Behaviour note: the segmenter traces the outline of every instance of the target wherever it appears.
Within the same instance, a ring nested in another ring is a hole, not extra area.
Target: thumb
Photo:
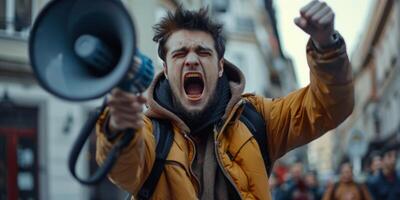
[[[308,33],[307,28],[308,28],[307,23],[307,22],[304,18],[300,17],[296,17],[294,20],[294,23],[300,28],[307,33]]]

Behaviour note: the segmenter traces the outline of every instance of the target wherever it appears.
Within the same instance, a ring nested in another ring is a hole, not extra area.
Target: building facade
[[[400,69],[400,2],[395,0],[375,1],[367,25],[358,45],[351,57],[355,82],[355,108],[352,115],[338,128],[335,131],[335,156],[334,165],[337,166],[344,157],[349,157],[354,163],[356,174],[360,174],[362,170],[362,161],[366,161],[371,152],[381,150],[382,146],[376,149],[373,144],[379,141],[383,141],[389,138],[397,140],[400,136],[400,79],[398,76]]]
[[[86,187],[81,185],[72,178],[67,167],[68,154],[82,126],[92,110],[101,104],[101,98],[86,102],[69,102],[56,97],[43,90],[32,73],[28,56],[28,44],[29,32],[35,18],[43,7],[50,0],[5,0],[0,2],[0,199],[106,199],[123,198],[125,194],[106,181],[94,187]],[[240,67],[244,72],[247,79],[246,91],[270,97],[282,96],[298,87],[291,61],[282,54],[273,16],[271,9],[272,2],[255,0],[247,1],[236,0],[232,1],[222,0],[217,1],[205,0],[178,1],[164,0],[122,0],[130,12],[134,20],[137,33],[139,49],[155,61],[157,70],[161,70],[161,62],[157,56],[156,44],[152,40],[152,25],[156,22],[169,10],[173,10],[180,4],[188,8],[198,8],[202,6],[209,5],[214,16],[226,25],[227,45],[226,58]],[[97,168],[94,160],[95,138],[91,138],[84,150],[78,163],[78,175],[85,178]]]

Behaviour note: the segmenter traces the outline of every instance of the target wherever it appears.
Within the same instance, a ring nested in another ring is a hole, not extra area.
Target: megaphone
[[[33,71],[42,87],[51,93],[63,99],[77,101],[93,99],[103,95],[128,78],[133,79],[135,84],[129,84],[124,89],[141,92],[147,88],[151,82],[154,75],[153,68],[145,65],[133,66],[133,56],[137,54],[135,30],[131,17],[120,0],[53,0],[45,6],[36,19],[31,32],[29,42],[29,54]]]
[[[90,100],[102,96],[115,87],[119,87],[126,91],[137,93],[143,92],[150,84],[154,75],[154,70],[151,60],[137,51],[135,29],[131,17],[120,0],[54,0],[49,2],[39,14],[34,23],[29,37],[29,55],[34,74],[41,86],[49,92],[63,99],[74,101]],[[97,113],[88,120],[74,144],[69,159],[69,168],[73,176],[80,182],[84,184],[95,184],[102,180],[112,167],[121,149],[128,144],[134,134],[134,130],[127,130],[122,139],[114,146],[105,162],[88,181],[77,177],[75,167],[79,154],[90,134],[100,113]],[[141,64],[135,65],[134,59],[135,55],[141,58]],[[106,106],[103,102],[102,110]]]

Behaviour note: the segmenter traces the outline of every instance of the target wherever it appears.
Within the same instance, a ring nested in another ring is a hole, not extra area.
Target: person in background
[[[376,176],[378,176],[382,166],[382,159],[380,155],[376,153],[373,153],[369,160],[367,179],[366,180],[367,185],[369,185],[372,183]]]
[[[280,188],[281,185],[280,184],[275,173],[272,173],[270,177],[269,178],[269,185],[271,193],[271,196],[273,200],[279,200],[281,198],[282,194],[282,192]]]
[[[273,172],[275,175],[279,186],[281,186],[284,182],[288,180],[289,172],[289,166],[288,168],[287,164],[280,160],[277,160],[274,164]]]
[[[304,179],[304,172],[303,165],[301,162],[297,162],[292,165],[292,166],[290,170],[290,176],[288,180],[283,184],[281,188],[283,194],[281,199],[279,200],[314,200],[312,192],[308,188]]]
[[[382,165],[382,160],[380,155],[377,155],[373,156],[370,167],[370,173],[373,175],[377,175],[381,169]]]
[[[315,171],[309,171],[305,176],[305,183],[308,189],[311,193],[313,195],[313,199],[315,200],[319,200],[322,199],[323,191],[323,190],[319,183],[317,176],[317,172]]]
[[[393,149],[387,148],[389,149],[383,150],[382,161],[382,166],[377,175],[372,178],[368,183],[368,186],[371,193],[375,200],[400,200],[400,172],[396,171],[397,152]]]
[[[340,170],[340,180],[332,186],[328,188],[326,192],[324,193],[323,200],[372,200],[370,193],[368,191],[367,187],[363,184],[358,183],[354,181],[353,176],[351,163],[345,162],[341,165]]]

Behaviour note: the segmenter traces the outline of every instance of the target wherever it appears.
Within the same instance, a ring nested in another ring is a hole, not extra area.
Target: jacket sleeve
[[[151,120],[145,117],[144,121],[144,125],[141,129],[137,130],[134,137],[127,147],[123,149],[114,166],[108,176],[111,181],[112,182],[124,190],[129,192],[132,194],[137,194],[142,185],[149,174],[155,159],[155,140],[152,131],[152,125]],[[96,125],[96,133],[97,137],[96,146],[96,160],[99,165],[103,164],[109,152],[113,146],[120,138],[120,136],[110,141],[106,136],[104,130],[106,120],[108,116],[108,110],[106,110],[100,117]]]
[[[275,99],[269,99],[261,97],[257,97],[256,106],[266,120],[267,128],[268,147],[271,160],[274,161],[289,151],[297,147],[305,144],[315,139],[330,130],[336,127],[350,115],[353,109],[354,103],[354,91],[352,77],[352,73],[346,50],[345,44],[341,36],[338,41],[342,44],[332,49],[321,51],[316,49],[311,40],[307,43],[307,59],[310,70],[310,84],[306,87],[293,92],[284,97]]]

